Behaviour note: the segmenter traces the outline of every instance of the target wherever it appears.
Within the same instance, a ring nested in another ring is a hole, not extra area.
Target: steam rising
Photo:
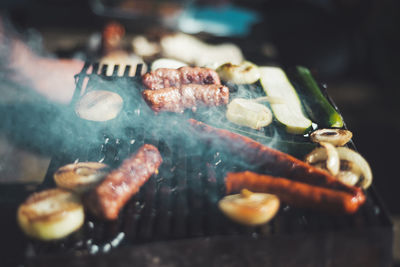
[[[100,78],[93,74],[89,83],[84,85],[83,92],[87,90],[108,90],[120,94],[124,101],[123,111],[114,119],[102,122],[87,121],[80,118],[76,115],[73,105],[68,107],[54,103],[33,92],[32,88],[29,88],[29,82],[18,76],[16,80],[10,80],[8,76],[2,74],[0,82],[14,88],[18,88],[18,92],[23,92],[26,98],[21,98],[20,94],[13,95],[12,100],[1,102],[0,110],[3,118],[0,123],[1,129],[17,144],[51,156],[57,155],[61,153],[74,154],[78,151],[94,147],[99,147],[110,138],[124,142],[133,142],[137,139],[148,139],[163,140],[167,143],[177,143],[181,145],[187,156],[210,154],[210,147],[201,142],[186,121],[192,117],[216,127],[226,128],[241,134],[247,135],[261,143],[285,150],[282,145],[279,131],[274,126],[270,126],[265,130],[259,131],[237,127],[228,123],[225,117],[225,107],[201,108],[195,113],[187,111],[183,114],[163,113],[155,114],[142,99],[140,84],[131,78],[115,78],[106,77]],[[228,84],[234,97],[253,99],[263,95],[262,90],[259,84],[234,86]],[[2,95],[10,96],[14,89],[2,87]],[[5,56],[6,48],[1,47],[1,57]],[[38,77],[45,74],[36,69]],[[218,150],[219,145],[214,143],[212,148]],[[25,88],[17,83],[21,78]],[[234,157],[228,160],[236,163]],[[4,40],[0,40],[0,44],[5,45]],[[0,31],[0,38],[5,36]],[[33,46],[39,47],[37,41]],[[26,61],[27,66],[32,62]],[[206,138],[214,138],[212,135]]]

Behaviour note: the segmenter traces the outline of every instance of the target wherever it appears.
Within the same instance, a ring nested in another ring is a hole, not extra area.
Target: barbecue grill
[[[118,76],[118,65],[111,76],[105,75],[107,66],[100,69],[98,64],[87,63],[76,77],[76,88],[72,103],[76,102],[86,91],[100,89],[113,90],[121,95],[125,102],[122,112],[111,122],[89,122],[77,118],[76,146],[65,149],[53,157],[41,188],[54,187],[53,174],[60,166],[76,161],[101,161],[115,168],[125,158],[145,143],[153,144],[159,148],[164,160],[158,173],[152,177],[128,203],[121,212],[118,220],[110,222],[101,221],[88,215],[82,229],[63,240],[45,243],[24,238],[19,241],[22,256],[14,261],[27,266],[132,266],[294,266],[390,266],[392,258],[392,225],[387,212],[373,187],[368,189],[366,202],[355,215],[333,216],[318,212],[282,205],[277,216],[266,225],[251,227],[239,225],[226,218],[217,207],[217,202],[224,194],[223,177],[227,171],[240,171],[246,168],[233,156],[216,147],[211,147],[198,141],[178,138],[181,125],[177,115],[152,115],[157,125],[168,119],[168,125],[162,125],[157,129],[145,126],[146,117],[151,111],[140,98],[140,79],[141,65],[137,65],[136,76],[129,77],[129,65],[122,76]],[[292,138],[274,145],[285,145],[284,150],[298,156],[312,145],[299,137]],[[270,141],[274,133],[246,130],[236,127],[229,129],[249,136],[263,143]],[[196,114],[189,112],[179,116],[195,117],[207,121],[210,113],[199,110]],[[216,126],[228,126],[221,121]],[[192,149],[199,146],[203,149]],[[217,107],[213,112],[219,112]],[[217,122],[209,120],[210,124]]]

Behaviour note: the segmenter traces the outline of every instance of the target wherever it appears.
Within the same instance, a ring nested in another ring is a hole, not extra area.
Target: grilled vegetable
[[[93,90],[95,91],[90,91],[84,95],[82,97],[77,103],[75,107],[75,111],[77,115],[83,119],[93,121],[105,121],[113,119],[118,116],[123,106],[123,101],[122,97],[118,94],[110,91],[102,90]]]
[[[349,131],[344,129],[320,129],[315,131],[310,134],[310,138],[314,143],[326,142],[330,143],[335,146],[342,146],[349,142],[351,140],[352,136],[352,132]]]
[[[227,107],[226,116],[228,120],[236,124],[249,127],[255,129],[259,129],[268,125],[272,122],[272,114],[268,107],[264,105],[260,104],[248,99],[236,98],[229,103]]]
[[[84,221],[84,210],[79,197],[75,194],[67,190],[56,188],[32,194],[19,208],[17,214],[17,219],[20,226],[24,233],[31,237],[43,240],[52,240],[62,238],[79,229],[82,225]]]
[[[373,177],[371,169],[367,161],[358,153],[357,152],[346,147],[338,147],[337,149],[339,156],[340,160],[345,160],[353,163],[357,166],[352,168],[355,169],[356,167],[359,172],[360,170],[360,179],[359,183],[362,188],[366,189],[371,185]]]
[[[271,194],[259,193],[253,193],[246,189],[242,189],[241,194],[237,194],[226,196],[220,200],[218,204],[220,209],[226,216],[239,223],[247,225],[256,225],[265,224],[275,216],[279,209],[280,202],[277,196]]]
[[[365,202],[365,193],[359,188],[346,185],[340,182],[333,176],[326,171],[314,167],[292,156],[257,142],[251,138],[223,129],[215,128],[206,124],[192,119],[187,120],[191,125],[196,135],[210,146],[214,145],[225,149],[233,155],[237,155],[242,159],[244,163],[250,164],[254,168],[261,168],[268,171],[270,175],[285,177],[299,182],[344,192],[353,195],[358,202]],[[242,187],[250,189],[249,187]]]
[[[82,193],[87,191],[95,186],[104,179],[108,172],[108,165],[102,163],[96,162],[79,162],[77,163],[69,164],[59,168],[54,174],[54,179],[57,186],[63,188],[71,190],[77,193]]]
[[[285,73],[281,68],[275,67],[259,67],[261,83],[267,96],[281,98],[285,100],[285,104],[271,104],[272,110],[277,120],[285,126],[287,132],[295,134],[304,134],[311,126],[312,122],[303,113],[300,100],[295,90],[289,81]]]
[[[250,62],[245,61],[238,65],[230,63],[226,63],[217,68],[216,70],[221,79],[226,82],[230,82],[236,84],[250,84],[254,83],[259,80],[260,74],[257,66]]]
[[[322,93],[317,83],[307,68],[300,66],[296,67],[296,80],[300,83],[303,96],[303,102],[308,113],[312,120],[320,126],[325,127],[343,127],[343,121],[341,116],[329,102]]]
[[[337,176],[338,179],[345,183],[349,185],[359,184],[362,188],[367,189],[371,185],[373,176],[369,165],[367,161],[357,152],[345,147],[337,147],[336,150],[339,156],[340,162],[340,171]],[[325,162],[328,157],[325,148],[320,147],[315,149],[306,156],[305,161],[313,165],[320,165],[321,162]],[[358,178],[356,183],[353,175],[356,175]],[[327,167],[323,165],[321,166]]]
[[[165,58],[161,58],[154,61],[151,66],[151,70],[153,71],[160,68],[175,69],[177,69],[184,66],[187,66],[187,64],[180,61],[173,59]]]
[[[340,161],[338,153],[334,146],[332,144],[324,142],[319,143],[326,149],[327,156],[326,165],[327,170],[333,175],[336,176],[339,172],[340,165]]]

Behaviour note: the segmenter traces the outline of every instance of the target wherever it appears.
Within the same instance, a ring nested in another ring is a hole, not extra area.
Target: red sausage
[[[211,144],[222,146],[233,154],[240,156],[247,163],[256,166],[261,166],[274,176],[285,177],[297,181],[321,187],[342,191],[350,194],[358,198],[361,202],[365,201],[365,196],[361,188],[345,185],[326,171],[312,166],[290,155],[264,145],[249,138],[224,129],[220,129],[212,127],[203,123],[190,118],[189,122],[198,134],[199,132],[201,137]]]
[[[239,192],[240,190],[245,188],[251,191],[257,192],[268,193],[277,195],[280,200],[295,207],[309,208],[337,214],[350,214],[355,213],[364,202],[364,201],[349,193],[311,185],[291,180],[285,178],[275,177],[267,175],[263,175],[248,171],[244,172],[236,173],[228,173],[225,180],[226,189],[227,193]]]
[[[138,192],[141,186],[149,179],[151,175],[157,171],[162,162],[162,158],[157,148],[152,145],[145,144],[131,157],[123,161],[120,167],[109,173],[105,179],[93,190],[85,196],[84,201],[90,211],[99,217],[110,220],[113,220],[117,218],[120,210],[133,195]]]

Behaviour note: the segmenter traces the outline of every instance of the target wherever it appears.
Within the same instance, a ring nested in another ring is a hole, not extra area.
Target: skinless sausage
[[[84,197],[84,201],[89,210],[94,214],[99,217],[110,220],[113,220],[117,218],[120,210],[133,195],[138,192],[140,188],[158,169],[162,162],[162,158],[157,148],[152,145],[145,144],[131,157],[123,161],[120,167],[110,172],[104,180]]]
[[[226,86],[213,84],[209,85],[191,84],[184,84],[179,88],[175,87],[165,88],[157,90],[144,90],[142,93],[144,99],[153,110],[157,112],[162,111],[177,112],[179,113],[184,111],[184,109],[190,108],[195,109],[197,105],[212,106],[226,105],[229,101],[229,90]]]
[[[144,74],[142,78],[143,85],[148,89],[155,90],[172,87],[176,87],[180,88],[183,84],[221,84],[220,79],[217,73],[213,70],[208,68],[192,67],[182,67],[178,69],[174,69],[160,68],[156,70],[149,73]]]

